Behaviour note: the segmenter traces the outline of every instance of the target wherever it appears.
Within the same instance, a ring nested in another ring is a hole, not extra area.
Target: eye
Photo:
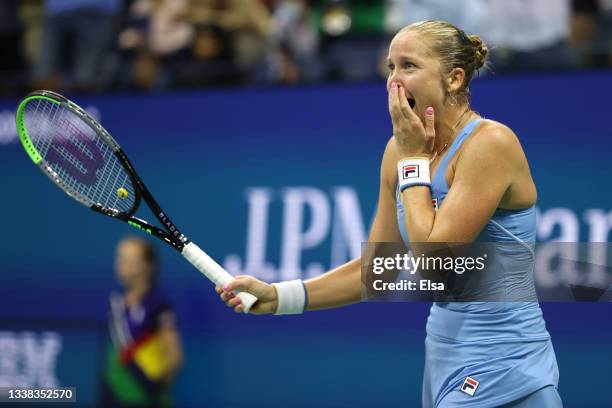
[[[394,67],[395,67],[394,64],[390,63],[387,64],[387,68],[389,71],[393,71]]]
[[[412,63],[410,62],[405,62],[403,63],[402,64],[402,68],[405,69],[409,69],[417,67]]]

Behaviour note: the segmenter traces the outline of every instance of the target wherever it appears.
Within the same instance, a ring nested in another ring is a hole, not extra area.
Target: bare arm
[[[405,189],[401,196],[405,215],[404,220],[411,242],[419,243],[432,242],[472,242],[478,235],[492,215],[502,199],[510,189],[523,164],[524,155],[516,137],[510,129],[498,124],[486,124],[468,140],[457,159],[453,183],[439,211],[435,212],[431,205],[431,194],[429,188],[418,186]]]
[[[357,302],[361,299],[361,270],[362,258],[360,257],[318,277],[305,281],[308,295],[308,310],[313,310],[336,307]],[[367,242],[401,242],[401,236],[397,227],[395,197],[396,177],[393,163],[397,160],[390,141],[386,147],[381,168],[379,195],[376,215]]]
[[[308,310],[331,308],[358,302],[361,297],[361,265],[362,257],[352,260],[320,276],[304,282],[306,288],[308,300]],[[381,168],[379,196],[376,214],[368,239],[369,242],[401,242],[401,236],[397,227],[395,197],[396,180],[395,165],[397,158],[390,141],[386,147]],[[258,297],[259,301],[251,308],[251,312],[257,314],[272,313],[276,311],[277,305],[277,295],[273,286],[265,284],[249,276],[239,276],[225,288],[217,288],[217,292],[229,307],[233,308],[238,312],[243,311],[238,299],[230,292],[234,290],[247,291]]]

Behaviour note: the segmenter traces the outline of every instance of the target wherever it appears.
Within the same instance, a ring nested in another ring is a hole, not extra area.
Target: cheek
[[[440,79],[425,75],[414,75],[406,85],[408,90],[417,98],[428,101],[429,103],[444,99],[444,93],[439,80]]]

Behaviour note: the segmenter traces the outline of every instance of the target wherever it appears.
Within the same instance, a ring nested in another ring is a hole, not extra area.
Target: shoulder
[[[507,126],[499,122],[491,120],[483,120],[475,129],[471,137],[467,139],[459,154],[458,160],[481,161],[491,162],[489,161],[512,163],[516,164],[520,162],[523,157],[522,147],[517,136],[513,130]]]
[[[476,145],[494,148],[511,148],[520,143],[519,142],[518,138],[513,130],[504,124],[496,121],[485,119],[476,127],[473,134],[466,143],[466,146],[476,147],[470,145]]]

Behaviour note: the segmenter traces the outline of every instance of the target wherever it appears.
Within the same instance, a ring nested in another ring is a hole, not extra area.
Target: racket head
[[[16,125],[22,145],[33,162],[59,187],[71,197],[87,207],[111,216],[126,219],[133,215],[140,203],[141,195],[136,186],[138,181],[119,145],[103,127],[83,109],[59,94],[49,91],[35,91],[26,96],[20,104],[16,114]]]

